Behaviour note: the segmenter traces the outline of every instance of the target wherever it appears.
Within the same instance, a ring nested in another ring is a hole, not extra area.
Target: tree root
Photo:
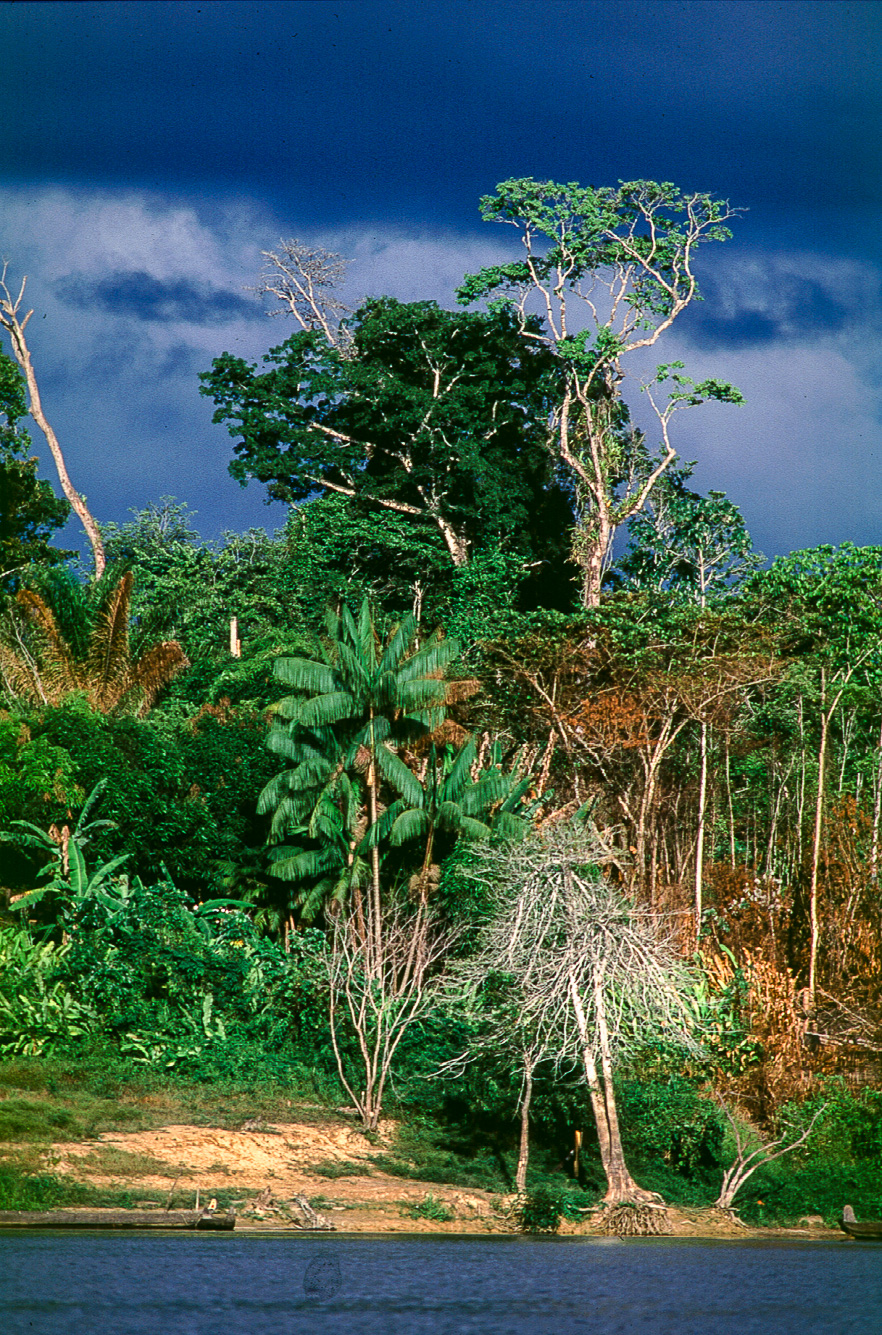
[[[620,1237],[633,1236],[654,1236],[667,1235],[672,1231],[666,1207],[660,1204],[631,1201],[621,1201],[603,1206],[601,1217],[601,1231],[607,1234]]]
[[[729,1207],[714,1205],[713,1209],[724,1216],[728,1221],[745,1229],[749,1228],[749,1225],[744,1222],[737,1214],[734,1208],[730,1206]]]

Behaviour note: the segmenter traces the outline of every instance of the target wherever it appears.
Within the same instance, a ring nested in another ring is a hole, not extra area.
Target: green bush
[[[882,1219],[882,1168],[874,1164],[850,1165],[834,1164],[787,1165],[786,1159],[758,1169],[735,1199],[735,1209],[745,1221],[762,1225],[792,1225],[805,1215],[821,1215],[827,1224],[833,1226],[841,1218],[843,1206],[850,1203],[859,1219]]]
[[[549,1186],[543,1185],[530,1192],[518,1210],[518,1220],[521,1231],[529,1233],[556,1233],[560,1226],[561,1217],[564,1213],[564,1192]]]
[[[55,974],[64,966],[70,947],[35,942],[25,928],[0,926],[0,1056],[48,1054],[68,1048],[91,1031],[95,1017],[90,1007],[81,1003]]]
[[[0,1163],[0,1210],[46,1210],[67,1206],[98,1204],[102,1200],[92,1188],[49,1174],[32,1175],[15,1165]]]
[[[406,1216],[415,1219],[425,1219],[440,1222],[451,1222],[455,1217],[455,1212],[448,1207],[440,1200],[428,1193],[420,1203],[406,1207],[402,1212]]]
[[[628,1079],[617,1083],[619,1115],[626,1158],[634,1165],[662,1165],[686,1178],[717,1171],[723,1154],[724,1125],[720,1110],[710,1099],[703,1097],[689,1081],[673,1074],[663,1079]]]
[[[882,1163],[882,1091],[869,1088],[852,1091],[841,1078],[830,1078],[824,1082],[818,1093],[800,1104],[792,1103],[781,1106],[777,1121],[798,1132],[806,1127],[819,1109],[823,1110],[809,1139],[796,1153],[799,1162],[861,1164],[867,1162]]]
[[[310,1171],[315,1175],[329,1179],[335,1180],[339,1178],[353,1176],[371,1176],[371,1169],[367,1164],[345,1160],[323,1160],[310,1166]]]
[[[169,881],[148,887],[135,881],[109,910],[97,903],[81,916],[59,970],[63,982],[101,1018],[102,1031],[137,1065],[180,1072],[201,1080],[258,1079],[285,1082],[296,1064],[330,1077],[334,1064],[327,1027],[325,946],[323,933],[313,930],[295,936],[288,952],[258,933],[249,917],[228,903],[195,905]]]

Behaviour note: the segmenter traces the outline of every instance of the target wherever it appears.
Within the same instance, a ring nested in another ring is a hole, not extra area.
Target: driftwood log
[[[144,1229],[232,1230],[235,1226],[235,1210],[219,1212],[208,1210],[169,1210],[60,1209],[47,1211],[0,1211],[0,1228],[19,1227],[23,1228]]]
[[[322,1214],[313,1208],[306,1197],[302,1195],[295,1195],[290,1203],[300,1211],[303,1221],[297,1225],[303,1231],[335,1231],[336,1226],[332,1223]]]

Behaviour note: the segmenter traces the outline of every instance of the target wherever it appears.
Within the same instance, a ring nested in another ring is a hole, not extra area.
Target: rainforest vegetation
[[[19,1093],[48,1073],[282,1091],[355,1110],[368,1135],[391,1113],[412,1136],[398,1171],[562,1201],[733,1203],[746,1219],[785,1220],[842,1209],[882,1216],[880,832],[882,828],[882,548],[824,547],[767,560],[754,551],[738,508],[720,492],[699,495],[676,448],[676,413],[741,397],[724,381],[694,382],[680,363],[652,365],[651,351],[698,293],[693,266],[699,244],[725,241],[734,211],[721,201],[642,181],[603,191],[521,179],[481,201],[484,218],[516,229],[524,258],[463,279],[458,310],[376,297],[347,312],[337,297],[343,261],[293,241],[268,254],[261,287],[296,327],[257,367],[224,353],[201,378],[233,440],[232,474],[291,504],[285,527],[202,540],[186,505],[164,496],[121,524],[97,522],[89,570],[52,543],[69,509],[38,476],[22,421],[33,401],[23,319],[4,284],[9,355],[0,356],[0,1131],[14,1140]],[[770,1161],[724,1195],[737,1135],[767,1142]],[[654,426],[637,429],[629,383],[640,386]]]

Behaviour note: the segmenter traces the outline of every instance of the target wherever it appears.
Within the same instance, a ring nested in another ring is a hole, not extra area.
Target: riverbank
[[[58,1141],[31,1152],[32,1167],[106,1193],[124,1193],[141,1208],[188,1207],[214,1199],[237,1210],[237,1231],[297,1231],[303,1224],[294,1198],[304,1196],[337,1232],[352,1234],[505,1234],[517,1231],[515,1197],[385,1172],[381,1162],[390,1156],[395,1143],[396,1123],[383,1122],[373,1140],[367,1140],[347,1112],[306,1107],[303,1115],[271,1124],[253,1118],[237,1129],[180,1123],[130,1131],[110,1131],[77,1141]],[[664,1220],[668,1236],[711,1239],[808,1238],[842,1238],[840,1231],[826,1228],[818,1215],[803,1220],[797,1229],[745,1227],[717,1210],[669,1207]],[[583,1220],[561,1220],[560,1235],[593,1235],[603,1231],[602,1221],[588,1213]]]

